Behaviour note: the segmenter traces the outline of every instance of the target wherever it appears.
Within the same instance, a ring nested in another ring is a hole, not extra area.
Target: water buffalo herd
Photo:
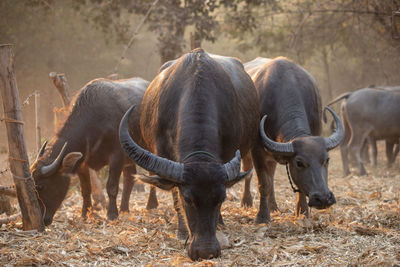
[[[165,63],[151,82],[138,78],[113,81],[105,79],[96,79],[84,86],[75,97],[67,120],[48,147],[44,144],[31,168],[40,201],[45,224],[49,225],[65,197],[73,174],[78,174],[83,199],[82,216],[86,216],[91,206],[91,191],[88,168],[98,170],[108,164],[109,170],[106,188],[109,199],[107,213],[108,219],[113,220],[119,216],[116,200],[121,172],[124,178],[120,211],[129,211],[129,197],[136,178],[152,186],[149,203],[157,201],[154,193],[155,187],[172,192],[174,207],[178,216],[178,238],[188,240],[188,255],[193,260],[206,259],[219,256],[222,252],[216,236],[217,225],[224,222],[220,212],[227,188],[244,179],[245,183],[242,205],[251,206],[250,182],[253,166],[258,180],[260,204],[254,223],[270,222],[270,211],[278,210],[274,192],[274,174],[277,163],[286,165],[289,181],[298,196],[295,214],[309,214],[309,207],[324,209],[336,203],[334,194],[328,187],[329,150],[341,144],[344,172],[349,173],[347,162],[347,146],[354,155],[361,174],[366,172],[360,156],[361,147],[367,138],[374,140],[383,139],[397,144],[400,136],[400,126],[392,123],[393,118],[400,118],[400,91],[374,88],[360,90],[337,98],[331,104],[344,99],[342,110],[344,124],[330,107],[324,108],[332,115],[335,127],[329,137],[323,137],[321,120],[323,112],[319,91],[314,79],[305,69],[283,57],[273,59],[259,58],[244,64],[236,58],[213,55],[201,49],[196,49],[176,59]],[[136,174],[136,164],[149,172],[144,174]]]

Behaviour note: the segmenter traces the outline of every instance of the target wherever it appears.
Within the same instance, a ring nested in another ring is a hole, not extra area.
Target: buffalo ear
[[[228,188],[232,186],[243,179],[246,178],[246,179],[251,177],[253,173],[253,169],[249,169],[251,170],[244,172],[240,172],[240,174],[235,178],[226,182],[225,185]]]
[[[69,152],[64,158],[62,162],[62,172],[65,173],[72,173],[74,168],[76,164],[82,157],[83,156],[82,153],[78,152]]]
[[[134,177],[141,180],[142,182],[150,184],[155,186],[163,190],[167,190],[168,191],[170,190],[177,185],[177,184],[173,182],[166,179],[164,179],[156,175],[149,176],[142,174],[138,175],[137,173]]]

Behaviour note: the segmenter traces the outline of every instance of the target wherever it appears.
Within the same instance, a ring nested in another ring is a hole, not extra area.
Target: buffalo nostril
[[[310,207],[314,207],[318,209],[323,209],[328,207],[336,203],[336,200],[334,195],[330,190],[329,192],[325,194],[321,194],[317,193],[310,194],[310,198],[309,205]]]
[[[312,194],[310,197],[311,202],[315,205],[318,206],[322,204],[322,202],[323,202],[320,194],[314,193],[316,194]]]

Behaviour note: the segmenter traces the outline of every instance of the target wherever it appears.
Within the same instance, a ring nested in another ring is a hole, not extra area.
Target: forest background
[[[41,118],[43,138],[51,138],[54,134],[54,119],[53,110],[62,106],[59,96],[48,76],[49,72],[65,73],[73,94],[91,80],[117,73],[119,78],[140,77],[152,81],[162,63],[191,50],[191,40],[211,53],[237,57],[246,63],[258,56],[272,58],[284,55],[306,68],[316,78],[324,103],[341,93],[372,85],[400,85],[400,40],[395,36],[394,26],[400,31],[400,16],[392,22],[392,12],[400,9],[400,0],[296,0],[290,1],[260,0],[113,0],[0,0],[0,44],[14,43],[15,67],[21,101],[28,99],[23,105],[23,113],[27,143],[29,151],[35,150],[35,135],[34,98],[30,97],[35,90],[41,93]],[[4,124],[0,124],[0,152],[5,152],[7,148]],[[134,35],[149,8],[157,2],[137,35]],[[127,48],[131,36],[134,36],[132,45]],[[125,57],[120,59],[125,49]]]

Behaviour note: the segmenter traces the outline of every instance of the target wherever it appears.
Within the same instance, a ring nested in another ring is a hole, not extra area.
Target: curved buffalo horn
[[[157,174],[162,177],[163,177],[172,182],[179,183],[183,183],[183,175],[184,165],[158,156],[142,148],[137,144],[134,141],[129,134],[128,127],[128,119],[131,113],[135,106],[132,106],[125,114],[122,119],[120,123],[119,132],[120,142],[122,147],[126,152],[130,158],[140,166],[149,171]]]
[[[341,121],[338,116],[332,109],[327,106],[324,108],[326,109],[331,113],[334,118],[336,126],[336,129],[329,138],[324,138],[327,149],[328,150],[330,150],[338,146],[342,141],[344,137],[344,132],[343,127]]]
[[[44,154],[45,150],[46,147],[48,142],[47,143],[47,139],[43,144],[40,150],[39,151],[39,152],[36,159],[37,160]]]
[[[45,176],[49,176],[55,173],[58,169],[63,159],[67,147],[67,143],[69,142],[65,142],[59,154],[55,160],[49,165],[47,166],[43,166],[41,169],[41,175]]]
[[[293,155],[294,151],[292,143],[288,142],[289,143],[284,143],[276,142],[267,137],[264,130],[264,126],[267,115],[264,115],[260,123],[260,127],[259,129],[264,145],[267,149],[269,151],[275,154],[283,156],[289,156]]]
[[[237,150],[235,154],[235,157],[230,161],[224,164],[225,169],[228,177],[228,182],[238,177],[240,173],[241,161],[241,155],[239,150]]]

